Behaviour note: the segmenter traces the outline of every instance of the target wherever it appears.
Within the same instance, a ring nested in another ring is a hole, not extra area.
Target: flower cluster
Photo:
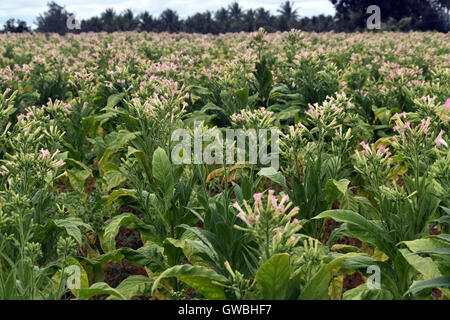
[[[296,216],[299,212],[299,207],[293,207],[293,203],[289,201],[289,195],[278,197],[274,196],[275,190],[268,190],[265,200],[263,193],[258,193],[253,195],[254,203],[251,207],[244,199],[243,208],[236,201],[232,206],[239,212],[235,215],[243,222],[244,226],[240,225],[234,227],[251,233],[261,244],[263,257],[268,258],[274,253],[283,252],[295,246],[300,239],[297,233],[302,227],[301,223]]]
[[[274,113],[265,109],[263,106],[258,109],[252,110],[242,110],[237,114],[235,113],[231,115],[231,124],[235,127],[246,129],[269,129],[273,127],[275,122]]]

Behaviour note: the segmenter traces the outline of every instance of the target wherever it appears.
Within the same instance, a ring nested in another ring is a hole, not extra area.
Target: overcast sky
[[[202,12],[208,10],[214,11],[222,7],[227,7],[233,0],[167,0],[163,1],[151,0],[57,0],[56,3],[65,6],[68,11],[74,13],[82,19],[91,17],[99,14],[108,8],[114,8],[119,13],[129,8],[136,13],[147,11],[154,15],[159,15],[164,9],[169,8],[175,10],[183,18],[197,12]],[[47,10],[46,4],[51,0],[0,0],[0,24],[3,25],[8,18],[18,18],[24,20],[29,24],[33,24],[35,17]],[[292,1],[300,16],[311,16],[319,14],[334,14],[334,8],[329,0],[299,0]],[[284,0],[246,0],[237,2],[245,9],[262,7],[274,13]]]

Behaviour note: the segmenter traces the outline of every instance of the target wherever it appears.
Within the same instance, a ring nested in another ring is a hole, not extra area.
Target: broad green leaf
[[[445,288],[450,289],[450,276],[444,276],[442,277],[434,278],[427,280],[418,281],[414,281],[410,288],[409,289],[405,294],[405,295],[410,294],[410,293],[414,295],[419,292],[426,289],[435,288],[441,288],[439,289]]]
[[[114,94],[108,97],[107,103],[107,107],[110,108],[114,107],[115,106],[120,102],[122,101],[125,96],[125,93],[117,93],[119,94]]]
[[[112,191],[107,201],[109,204],[115,201],[120,197],[127,196],[131,196],[135,194],[136,192],[136,190],[132,189],[127,189],[122,188]]]
[[[322,266],[316,274],[311,278],[303,289],[300,295],[299,300],[328,300],[328,289],[331,281],[333,277],[340,268],[339,263],[344,260],[350,258],[360,255],[356,253],[351,253],[341,256]]]
[[[53,221],[58,228],[64,228],[69,236],[71,236],[77,241],[80,246],[82,242],[82,235],[79,227],[83,227],[87,229],[92,231],[92,227],[89,225],[85,223],[79,218],[71,217],[67,217],[69,218],[61,219],[53,220]]]
[[[437,263],[433,261],[431,257],[424,258],[417,254],[411,252],[407,249],[399,249],[400,252],[408,263],[413,267],[419,272],[421,273],[425,280],[429,280],[435,278],[439,278],[444,276],[439,269]],[[446,289],[442,289],[443,293],[447,296],[450,296],[450,290]]]
[[[174,179],[172,169],[172,165],[169,158],[166,153],[163,149],[159,147],[153,154],[152,165],[152,172],[153,176],[157,182],[161,185],[165,195],[168,195],[169,192],[173,192]]]
[[[347,224],[346,232],[348,232],[350,236],[357,238],[362,241],[370,243],[378,247],[378,248],[392,259],[396,256],[396,249],[391,239],[387,233],[373,221],[368,220],[358,213],[348,210],[327,210],[312,219],[317,219],[330,218],[339,222],[346,222]]]
[[[239,105],[239,109],[244,109],[246,108],[248,104],[249,92],[248,88],[244,88],[236,91],[236,95],[237,101]]]
[[[100,295],[104,294],[111,295],[121,300],[126,300],[126,298],[117,290],[113,288],[112,288],[107,284],[103,282],[94,283],[91,287],[84,289],[79,290],[79,294],[77,298],[77,300],[86,300],[93,296]]]
[[[270,300],[283,300],[286,296],[290,274],[291,274],[290,269],[289,254],[277,254],[272,257],[259,268],[255,278],[260,292],[263,299]]]
[[[147,277],[140,275],[136,275],[134,276],[130,276],[124,280],[115,288],[117,292],[127,300],[131,300],[135,296],[151,296],[151,289],[154,281]],[[107,300],[116,300],[120,299],[115,295],[111,295]]]
[[[193,288],[207,299],[214,300],[225,300],[226,298],[224,291],[224,284],[228,284],[228,279],[212,270],[202,266],[180,265],[168,269],[161,274],[155,281],[152,288],[152,292],[155,292],[158,288],[160,281],[165,278],[175,277]]]
[[[326,193],[327,201],[330,202],[334,201],[339,195],[340,194],[345,195],[347,191],[348,186],[350,182],[350,181],[346,179],[342,179],[338,181],[334,180],[335,179],[332,179],[328,180],[325,186],[324,190]]]
[[[387,290],[383,289],[374,289],[368,288],[366,282],[353,289],[346,291],[343,295],[343,300],[392,300],[393,296],[391,292]]]
[[[343,285],[344,275],[339,275],[334,277],[333,277],[330,283],[328,290],[328,294],[330,298],[330,300],[340,300],[341,298],[342,293],[343,289]]]
[[[103,238],[101,242],[101,245],[104,251],[107,252],[114,250],[116,246],[115,238],[121,226],[130,225],[134,226],[137,220],[139,220],[134,214],[130,213],[124,213],[114,217],[108,222],[106,226],[103,234]]]
[[[284,188],[286,190],[288,190],[287,183],[286,185],[286,180],[282,173],[280,172],[275,171],[272,167],[268,167],[270,168],[265,168],[261,169],[258,173],[259,176],[263,176],[268,178],[272,181],[278,184]]]
[[[128,148],[127,157],[131,156],[129,155],[134,155],[139,162],[141,164],[145,171],[148,181],[151,183],[153,180],[150,167],[145,154],[143,151],[135,149],[135,148],[129,146]]]
[[[406,241],[400,242],[406,245],[412,252],[423,251],[421,250],[437,249],[450,248],[449,244],[439,240],[430,238],[427,238],[423,239],[418,239],[410,241]]]

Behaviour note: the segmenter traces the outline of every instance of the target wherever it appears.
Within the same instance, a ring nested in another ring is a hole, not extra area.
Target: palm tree
[[[268,10],[265,9],[261,7],[256,10],[255,17],[255,25],[256,29],[263,28],[268,31],[273,31],[275,30],[273,21],[273,17]]]
[[[241,31],[243,27],[242,20],[243,13],[242,9],[239,5],[238,2],[233,2],[233,3],[229,5],[228,9],[229,15],[231,19],[231,26],[230,31],[234,32]]]
[[[298,16],[297,9],[294,10],[294,4],[289,1],[285,1],[280,7],[277,11],[280,13],[280,26],[283,32],[289,30],[294,27]]]
[[[229,12],[224,8],[222,8],[216,12],[214,18],[216,24],[219,32],[223,33],[228,31],[229,29],[230,21]]]
[[[178,14],[174,11],[170,9],[166,9],[165,11],[161,13],[160,18],[160,19],[162,25],[163,31],[167,31],[171,33],[176,32],[180,30],[180,22]]]
[[[139,28],[144,31],[151,31],[155,30],[156,24],[156,22],[152,15],[150,14],[146,11],[145,11],[141,14],[140,14],[138,18],[139,22]]]
[[[113,32],[117,30],[117,19],[115,11],[111,8],[107,8],[101,15],[101,19],[103,24],[103,30],[109,33]]]
[[[138,22],[135,18],[133,12],[130,10],[132,9],[127,9],[120,17],[120,26],[119,28],[123,31],[131,31],[136,29],[138,24]]]

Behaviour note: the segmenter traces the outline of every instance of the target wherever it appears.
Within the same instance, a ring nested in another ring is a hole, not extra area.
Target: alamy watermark
[[[75,265],[71,265],[64,270],[65,272],[68,276],[66,281],[66,285],[69,290],[76,290],[81,288],[81,269],[79,266]]]
[[[66,26],[68,29],[69,30],[80,30],[81,28],[81,21],[77,18],[75,14],[71,14],[68,18],[66,22]]]
[[[367,14],[371,14],[372,15],[368,17],[367,22],[367,29],[372,30],[377,29],[381,29],[381,11],[379,6],[375,5],[372,5],[368,7],[366,12]]]
[[[265,129],[250,129],[246,130],[240,129],[225,129],[225,136],[220,129],[214,128],[203,132],[202,122],[195,121],[194,126],[194,133],[193,137],[194,141],[192,149],[192,136],[190,131],[185,129],[178,129],[173,132],[171,136],[171,142],[175,144],[172,150],[171,156],[173,164],[249,164],[254,165],[259,164],[264,166],[269,164],[277,172],[279,168],[279,130],[275,128],[269,130]],[[248,150],[246,148],[248,140]]]
[[[368,266],[367,271],[368,274],[372,274],[367,279],[366,284],[368,289],[373,290],[381,289],[381,274],[380,267],[376,265],[370,265],[372,266]]]

